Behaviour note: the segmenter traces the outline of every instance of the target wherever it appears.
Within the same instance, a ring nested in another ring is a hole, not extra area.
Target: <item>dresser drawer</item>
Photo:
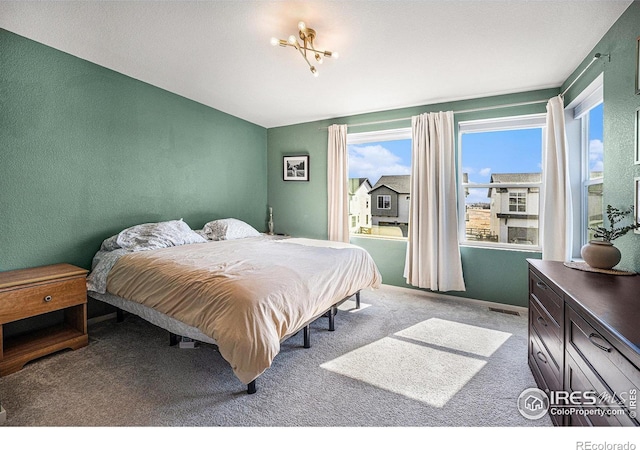
[[[529,359],[533,360],[546,383],[549,390],[560,390],[562,386],[562,382],[560,373],[560,369],[541,342],[540,338],[534,330],[530,330],[529,343]]]
[[[66,308],[72,306],[86,303],[86,277],[79,277],[65,280],[8,290],[0,292],[0,324],[11,322],[41,314]]]
[[[562,360],[563,352],[561,340],[561,328],[550,316],[545,309],[541,307],[536,299],[531,299],[529,305],[529,324],[530,328],[536,331],[540,338],[541,342],[546,348],[550,354],[559,370],[562,365]]]
[[[556,322],[556,324],[562,323],[563,315],[563,298],[551,288],[553,285],[545,278],[530,270],[529,291],[531,296],[539,302],[542,306]]]
[[[567,405],[568,415],[567,426],[606,426],[613,425],[634,426],[638,423],[631,418],[626,410],[620,408],[619,404],[615,401],[612,394],[600,380],[597,375],[586,366],[584,361],[575,360],[568,354],[565,360],[565,390],[571,393],[575,392],[580,393],[594,393],[588,398],[571,405]]]
[[[620,402],[629,408],[629,393],[637,393],[640,382],[640,373],[636,367],[612,345],[609,337],[595,329],[583,319],[581,315],[575,312],[571,307],[567,306],[566,339],[566,351],[578,362],[582,359],[589,368],[598,374],[598,378],[602,380],[604,386],[610,393],[615,394]]]

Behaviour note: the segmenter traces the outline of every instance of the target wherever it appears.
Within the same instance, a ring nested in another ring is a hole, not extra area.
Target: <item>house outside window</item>
[[[459,204],[461,221],[459,236],[462,244],[514,249],[541,250],[540,194],[542,183],[542,150],[546,122],[544,114],[524,116],[463,122],[459,123],[459,171],[460,189]]]
[[[349,228],[352,236],[364,235],[371,237],[398,239],[405,239],[408,233],[409,194],[411,163],[411,128],[359,133],[349,133],[348,138],[350,202],[350,216],[359,215],[358,224]]]

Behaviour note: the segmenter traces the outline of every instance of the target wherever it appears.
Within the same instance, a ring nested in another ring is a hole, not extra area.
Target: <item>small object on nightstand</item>
[[[58,264],[47,266],[9,271],[0,273],[0,377],[19,371],[27,363],[36,359],[67,348],[74,350],[88,345],[87,322],[87,301],[86,280],[87,270],[68,264]],[[14,337],[3,337],[3,327],[9,323],[49,313],[55,311],[63,311],[64,319],[63,323]]]
[[[271,207],[269,207],[269,215],[268,230],[269,228],[268,234],[273,236],[274,232],[273,213],[273,208]]]

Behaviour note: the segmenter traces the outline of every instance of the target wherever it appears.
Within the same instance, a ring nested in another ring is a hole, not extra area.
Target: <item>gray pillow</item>
[[[202,231],[210,240],[226,240],[239,239],[249,237],[260,236],[260,233],[250,225],[240,220],[232,218],[213,220],[205,224]]]
[[[181,219],[165,222],[140,224],[126,229],[119,233],[116,240],[116,244],[121,248],[131,251],[147,250],[163,248],[182,245],[207,242],[208,241],[192,230],[185,222]]]

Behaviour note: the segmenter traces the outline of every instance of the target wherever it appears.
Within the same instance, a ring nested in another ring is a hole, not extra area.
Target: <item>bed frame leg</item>
[[[332,306],[329,312],[329,331],[335,331],[335,315],[337,311],[337,307],[336,306]]]
[[[306,325],[303,329],[304,333],[304,348],[309,348],[311,347],[310,338],[310,325]]]
[[[247,394],[255,394],[257,391],[256,384],[256,380],[252,380],[247,386]]]
[[[359,291],[355,293],[356,299],[356,309],[360,309],[360,291]]]
[[[124,312],[122,309],[118,308],[117,307],[116,315],[117,314],[116,319],[118,323],[123,322],[124,320]]]
[[[170,332],[169,335],[169,346],[174,346],[178,344],[178,335],[175,334]]]

